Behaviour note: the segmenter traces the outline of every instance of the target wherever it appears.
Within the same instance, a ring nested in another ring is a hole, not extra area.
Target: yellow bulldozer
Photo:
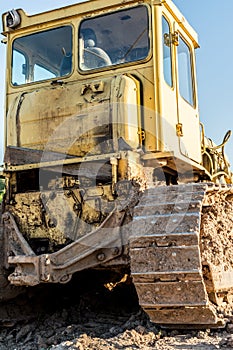
[[[25,286],[69,282],[74,274],[89,269],[108,271],[109,282],[120,281],[127,273],[136,289],[140,304],[153,322],[166,326],[223,326],[232,311],[233,265],[233,178],[229,162],[225,154],[225,146],[232,132],[227,132],[221,144],[217,145],[205,135],[204,127],[199,119],[195,62],[195,50],[199,47],[197,34],[171,0],[108,0],[91,0],[29,17],[22,9],[12,10],[2,15],[4,41],[7,49],[4,170],[1,175],[5,182],[5,192],[2,204],[0,240],[0,298],[2,302],[21,293]]]

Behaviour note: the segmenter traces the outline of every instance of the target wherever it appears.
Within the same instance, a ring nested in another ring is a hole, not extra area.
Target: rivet
[[[113,250],[113,255],[115,255],[119,254],[119,248],[117,247],[116,246]]]
[[[101,253],[97,255],[97,259],[100,261],[106,260],[105,259],[105,254],[103,253]]]

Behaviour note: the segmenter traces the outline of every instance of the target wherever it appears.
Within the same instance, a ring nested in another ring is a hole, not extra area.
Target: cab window
[[[162,32],[163,52],[163,68],[164,78],[167,84],[171,87],[173,86],[172,75],[172,52],[171,45],[172,47],[171,39],[171,35],[170,26],[168,22],[165,17],[162,17]]]
[[[79,68],[83,71],[87,71],[104,67],[109,67],[130,62],[136,62],[144,59],[148,56],[149,50],[149,23],[147,7],[142,5],[129,9],[111,13],[82,21],[79,30]]]
[[[178,49],[177,54],[178,52],[178,63],[179,85],[179,90],[180,94],[188,103],[192,105],[194,104],[193,93],[192,72],[192,68],[191,51],[188,45],[183,39],[180,35]]]
[[[16,86],[28,83],[36,82],[53,78],[66,76],[70,74],[72,69],[72,28],[69,26],[62,27],[33,34],[25,36],[15,39],[13,43],[12,66],[12,84]]]
[[[25,68],[27,64],[27,57],[25,53],[21,53],[20,51],[14,50],[13,53],[13,61],[15,65],[14,69],[12,71],[12,83],[13,81],[15,85],[16,84],[20,85],[25,83]]]

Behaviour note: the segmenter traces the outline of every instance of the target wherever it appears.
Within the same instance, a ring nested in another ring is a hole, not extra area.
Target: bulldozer
[[[0,297],[1,305],[31,287],[48,284],[67,284],[74,274],[91,270],[108,271],[109,282],[116,283],[127,274],[135,287],[140,305],[152,322],[168,327],[223,327],[232,310],[233,270],[233,177],[225,150],[231,131],[227,132],[221,144],[217,145],[205,135],[204,125],[200,122],[198,105],[195,51],[199,47],[197,34],[171,0],[108,0],[91,0],[35,15],[27,15],[22,9],[10,10],[2,15],[4,43],[7,48],[4,166],[1,175],[5,182],[5,192],[1,209],[0,250]]]

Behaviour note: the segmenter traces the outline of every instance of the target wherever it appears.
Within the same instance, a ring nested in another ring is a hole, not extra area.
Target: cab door
[[[201,163],[201,151],[200,128],[197,97],[196,86],[196,78],[195,63],[194,46],[190,38],[179,25],[176,21],[174,24],[175,33],[177,37],[176,48],[176,69],[177,103],[178,123],[176,126],[176,132],[179,139],[179,145],[181,154],[190,159],[198,163]]]
[[[161,44],[161,53],[160,60],[157,56],[157,52],[155,52],[155,66],[158,61],[159,71],[158,76],[161,78],[155,82],[155,86],[160,92],[160,99],[157,101],[160,108],[159,112],[161,125],[161,138],[160,136],[162,150],[166,152],[172,152],[175,157],[180,157],[179,140],[176,134],[176,125],[178,124],[177,105],[177,88],[175,62],[175,49],[172,40],[172,36],[174,29],[174,19],[171,13],[164,7],[158,7],[157,9],[159,16],[160,24],[160,28],[157,28],[158,40]],[[161,27],[161,32],[158,31]]]

